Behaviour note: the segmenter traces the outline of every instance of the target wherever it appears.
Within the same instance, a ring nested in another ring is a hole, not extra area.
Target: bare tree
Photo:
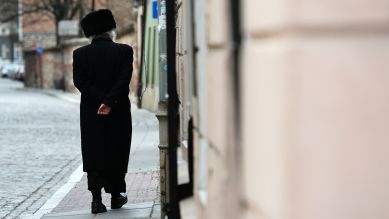
[[[18,1],[16,0],[0,0],[0,20],[2,23],[5,22],[14,21],[17,19],[18,9]]]
[[[129,9],[133,7],[133,4],[131,0],[56,0],[0,0],[0,22],[17,21],[18,16],[23,16],[28,18],[28,24],[34,24],[41,22],[53,21],[55,28],[55,32],[57,45],[59,45],[58,23],[62,20],[71,20],[80,19],[87,13],[92,10],[102,8],[108,8],[112,10],[116,18],[121,18],[116,20],[117,22],[117,30],[119,34],[128,31],[133,31],[134,27],[133,23],[136,18],[133,15]],[[18,3],[22,1],[22,10],[18,10]],[[81,37],[81,30],[80,35]]]
[[[23,0],[22,9],[23,10],[17,10],[18,2],[22,0],[0,0],[0,22],[4,22],[11,21],[15,19],[19,16],[38,15],[40,16],[35,16],[35,20],[30,22],[39,22],[39,19],[45,19],[42,17],[46,17],[46,19],[52,19],[55,24],[55,30],[57,46],[59,43],[58,25],[61,20],[71,20],[82,17],[84,13],[86,4],[84,0]]]

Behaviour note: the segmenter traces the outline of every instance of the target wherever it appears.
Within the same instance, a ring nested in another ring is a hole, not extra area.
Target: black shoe
[[[121,193],[119,197],[112,197],[111,200],[111,209],[120,209],[123,205],[127,203],[128,199],[126,195]]]
[[[106,206],[103,204],[101,200],[94,200],[93,202],[92,200],[91,206],[91,210],[92,214],[103,213],[103,212],[107,212]]]

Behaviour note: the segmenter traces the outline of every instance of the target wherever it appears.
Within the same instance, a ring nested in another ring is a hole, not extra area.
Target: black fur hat
[[[103,33],[111,30],[116,28],[116,23],[114,19],[113,15],[111,11],[107,9],[100,9],[102,10],[95,11],[88,14],[81,20],[81,26],[86,37],[90,37],[90,36]]]

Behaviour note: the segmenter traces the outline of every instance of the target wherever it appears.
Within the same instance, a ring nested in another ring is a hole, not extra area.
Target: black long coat
[[[129,85],[132,74],[133,51],[131,47],[127,45],[115,43],[110,39],[106,38],[95,38],[89,45],[76,49],[73,53],[73,78],[74,84],[81,93],[80,115],[81,129],[81,144],[83,163],[83,169],[85,172],[96,171],[104,171],[122,173],[127,172],[128,163],[131,144],[132,124],[131,118],[130,103],[128,96],[129,92]],[[97,115],[98,107],[103,103],[111,107],[111,112],[107,115]]]

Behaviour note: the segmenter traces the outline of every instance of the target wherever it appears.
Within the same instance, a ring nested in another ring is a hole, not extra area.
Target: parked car
[[[20,65],[18,64],[12,63],[8,63],[10,64],[4,64],[1,69],[1,73],[2,77],[7,77],[16,79],[16,75],[19,73],[20,69]]]
[[[0,71],[1,77],[5,77],[9,76],[5,73],[3,75],[3,68],[4,66],[9,64],[10,62],[2,60],[1,58],[0,61]]]

